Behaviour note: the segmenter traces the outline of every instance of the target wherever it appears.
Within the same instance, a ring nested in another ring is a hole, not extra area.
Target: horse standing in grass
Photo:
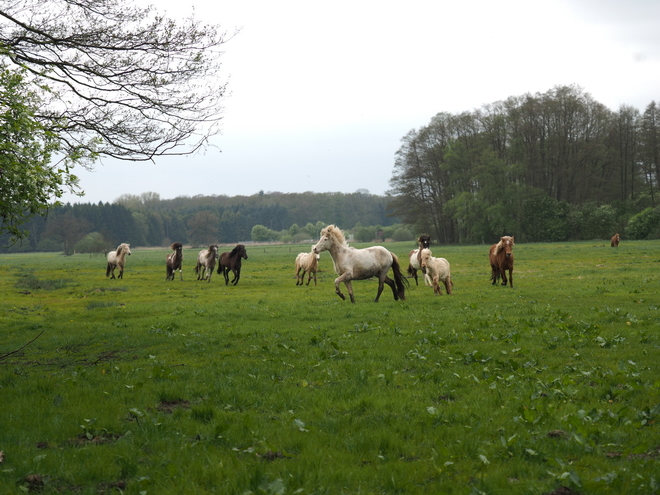
[[[421,250],[430,248],[431,238],[427,235],[422,235],[417,239],[419,248],[411,251],[410,250],[409,257],[408,275],[414,278],[417,286],[418,282],[417,270],[422,269],[422,271],[425,275],[425,270],[421,266]],[[426,286],[427,285],[431,285],[429,277],[424,276]]]
[[[514,263],[514,258],[512,248],[515,245],[514,240],[514,236],[503,236],[498,243],[491,246],[489,252],[489,256],[492,273],[491,277],[492,285],[496,284],[500,277],[502,278],[502,285],[506,287],[507,283],[506,271],[508,270],[509,274],[510,287],[513,287],[513,279],[512,274]]]
[[[131,255],[130,245],[126,243],[121,243],[115,251],[108,252],[107,259],[106,277],[110,277],[111,279],[115,279],[114,270],[119,266],[119,273],[117,278],[123,279],[123,274],[125,263],[125,259],[126,255]]]
[[[296,278],[297,280],[296,285],[303,285],[305,274],[308,274],[307,286],[310,282],[313,274],[316,287],[317,283],[317,279],[318,261],[321,256],[312,251],[308,253],[299,253],[296,258],[295,262],[296,266]],[[302,270],[302,276],[300,274]]]
[[[201,280],[205,279],[209,282],[211,281],[211,277],[218,257],[218,246],[215,244],[211,244],[208,249],[204,249],[199,252],[197,263],[195,269],[195,273],[197,273],[197,280]]]
[[[180,278],[181,282],[183,280],[182,275],[182,263],[183,255],[182,251],[183,247],[182,243],[176,242],[171,245],[173,252],[166,257],[166,271],[167,273],[166,280],[174,280],[176,270],[179,270]]]
[[[433,257],[430,249],[425,248],[421,250],[421,267],[426,269],[426,273],[425,276],[431,277],[434,294],[439,295],[443,295],[438,282],[442,281],[448,295],[452,295],[453,282],[451,278],[449,262],[444,258]]]
[[[217,272],[220,273],[222,272],[224,276],[226,285],[229,285],[229,272],[233,272],[233,278],[231,282],[235,287],[240,279],[241,265],[241,259],[248,259],[245,246],[242,244],[237,244],[232,250],[231,252],[225,252],[221,254]]]
[[[351,281],[367,279],[373,277],[377,277],[379,282],[378,290],[375,302],[379,300],[385,284],[391,287],[395,300],[405,300],[405,286],[409,283],[401,272],[398,258],[392,253],[382,246],[374,246],[363,249],[357,249],[349,247],[341,230],[333,225],[329,225],[322,230],[320,239],[313,249],[314,253],[319,254],[324,251],[329,251],[333,261],[336,272],[339,276],[335,279],[335,287],[337,295],[345,301],[345,296],[341,291],[339,285],[343,281],[349,294],[351,303],[355,303]],[[394,275],[394,281],[387,276],[390,267]]]
[[[617,232],[611,239],[611,247],[618,247],[620,240],[620,236]]]

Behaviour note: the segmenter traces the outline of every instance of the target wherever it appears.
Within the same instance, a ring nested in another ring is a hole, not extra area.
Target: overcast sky
[[[159,193],[162,199],[200,195],[251,195],[260,192],[353,192],[363,188],[374,194],[385,194],[392,174],[395,153],[408,130],[425,126],[436,113],[469,111],[512,96],[547,91],[556,86],[576,84],[613,111],[625,103],[643,111],[651,101],[660,101],[660,3],[656,0],[552,0],[533,2],[526,0],[410,0],[402,1],[342,0],[326,3],[303,0],[217,0],[160,0],[156,5],[173,17],[187,17],[193,4],[196,16],[232,32],[239,26],[242,31],[225,45],[223,65],[231,94],[226,98],[222,134],[213,138],[211,147],[198,156],[158,158],[154,163],[127,163],[104,159],[90,172],[77,168],[85,197],[65,196],[65,202],[111,202],[123,194]]]

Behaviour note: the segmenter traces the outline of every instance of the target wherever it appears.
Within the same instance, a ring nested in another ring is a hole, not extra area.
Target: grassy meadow
[[[333,266],[328,253],[322,253],[317,286],[295,286],[294,256],[310,246],[250,246],[238,286],[227,286],[217,273],[209,283],[197,281],[193,272],[197,249],[184,250],[184,280],[165,281],[165,257],[169,250],[134,249],[127,262],[123,280],[106,280],[103,255],[18,254],[0,255],[0,493],[251,494],[660,494],[660,241],[623,241],[617,250],[604,241],[517,245],[513,288],[490,285],[487,246],[432,246],[433,253],[450,261],[455,294],[434,296],[433,289],[411,279],[406,301],[394,301],[388,287],[375,305],[376,280],[354,282],[356,305],[335,296]],[[405,268],[412,243],[387,243]]]

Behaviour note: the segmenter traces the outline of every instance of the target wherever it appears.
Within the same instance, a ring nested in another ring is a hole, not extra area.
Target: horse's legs
[[[418,283],[418,279],[417,270],[414,268],[411,269],[411,270],[417,286],[419,285]]]
[[[380,295],[384,287],[384,284],[387,284],[392,290],[394,298],[394,300],[398,300],[399,296],[394,281],[391,279],[386,275],[382,283],[380,281],[379,284],[379,292],[375,302],[378,302],[379,298]]]
[[[302,269],[302,267],[297,267],[296,274],[296,286],[301,285],[302,285],[300,282],[300,273]],[[304,278],[304,270],[303,272],[303,280]]]
[[[502,283],[501,284],[502,286],[506,286],[508,281],[507,279],[506,272],[506,268],[502,267],[500,271],[502,279]]]
[[[351,303],[355,303],[355,301],[353,291],[352,284],[350,280],[345,280],[344,283],[346,287],[350,297]]]
[[[512,274],[513,268],[510,268],[509,271],[509,284],[512,289],[513,287],[513,279]]]
[[[181,266],[179,269],[180,279],[182,281],[183,281],[182,270]],[[172,275],[172,280],[174,280],[174,274],[175,276],[174,271]]]
[[[451,279],[449,276],[445,278],[444,283],[445,288],[448,295],[451,295],[452,293],[452,284]]]
[[[228,285],[229,281],[229,268],[225,266],[223,266],[223,275],[225,280],[225,284]]]
[[[232,281],[233,286],[237,285],[238,282],[240,278],[240,270],[236,269],[232,270],[234,277]]]

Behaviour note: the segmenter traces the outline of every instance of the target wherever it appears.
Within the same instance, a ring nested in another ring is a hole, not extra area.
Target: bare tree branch
[[[230,38],[216,26],[202,24],[192,17],[180,22],[162,16],[152,7],[145,8],[130,6],[120,0],[0,0],[0,57],[26,70],[33,85],[41,91],[45,104],[37,116],[45,127],[59,135],[65,153],[74,157],[104,155],[125,160],[151,160],[154,156],[190,154],[205,145],[209,137],[218,133],[227,81],[220,77],[222,46]]]

